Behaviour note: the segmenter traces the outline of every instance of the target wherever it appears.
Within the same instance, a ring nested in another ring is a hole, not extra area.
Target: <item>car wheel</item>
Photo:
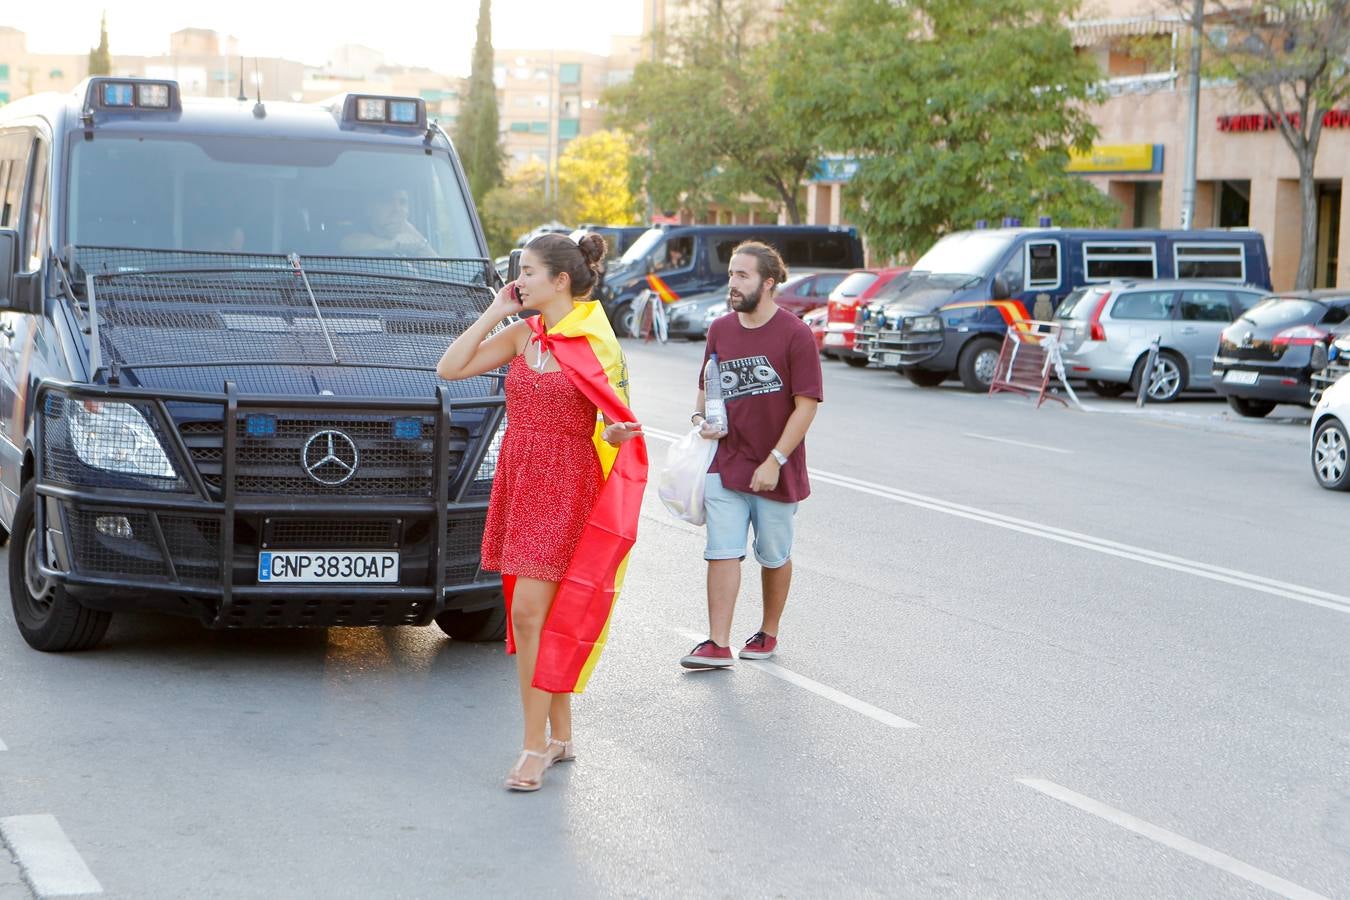
[[[916,368],[907,368],[899,370],[913,384],[920,387],[936,387],[946,380],[948,373]]]
[[[1154,402],[1171,402],[1177,398],[1186,386],[1187,376],[1184,363],[1177,355],[1169,351],[1162,351],[1157,355],[1147,387],[1148,400]],[[1143,357],[1137,364],[1131,380],[1131,387],[1136,394],[1140,392],[1144,376],[1144,367],[1147,357]]]
[[[38,539],[34,519],[35,490],[31,481],[23,490],[14,516],[13,533],[16,537],[9,555],[9,585],[15,619],[22,637],[34,649],[46,652],[60,652],[86,650],[96,646],[106,633],[112,618],[110,613],[86,608],[67,593],[63,586],[41,575],[37,566]]]
[[[844,361],[851,367],[859,368],[866,367],[869,361],[867,357],[849,355],[844,357]]]
[[[1119,397],[1130,390],[1130,385],[1116,382],[1110,382],[1093,379],[1089,379],[1087,382],[1088,387],[1099,396],[1105,398],[1114,398]]]
[[[1350,490],[1350,439],[1343,424],[1334,418],[1328,418],[1315,430],[1312,452],[1312,466],[1315,477],[1320,486],[1326,489],[1341,491]]]
[[[1226,398],[1229,406],[1243,417],[1262,418],[1272,412],[1277,404],[1271,401],[1243,398],[1230,395]]]
[[[627,337],[636,337],[636,325],[633,314],[633,304],[629,302],[616,307],[611,322],[616,335]]]
[[[987,339],[977,339],[972,341],[962,350],[958,362],[958,375],[966,390],[977,393],[989,391],[996,372],[1002,343]]]
[[[484,609],[467,612],[458,610],[448,610],[436,616],[435,620],[438,626],[450,637],[455,640],[471,642],[491,642],[504,640],[506,633],[506,612],[504,602]]]

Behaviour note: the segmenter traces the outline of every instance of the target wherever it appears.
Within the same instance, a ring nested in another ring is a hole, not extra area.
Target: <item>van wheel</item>
[[[1350,439],[1344,426],[1335,418],[1328,418],[1318,426],[1314,435],[1312,453],[1312,464],[1315,477],[1320,486],[1327,489],[1341,491],[1350,490]]]
[[[23,490],[14,516],[13,533],[16,537],[9,555],[9,586],[16,623],[25,641],[36,650],[48,652],[80,651],[92,648],[103,638],[111,621],[111,613],[86,608],[68,594],[63,586],[42,576],[37,569],[37,536],[34,520],[35,491],[31,481]]]
[[[1113,398],[1120,397],[1130,389],[1130,385],[1117,382],[1110,382],[1093,379],[1089,379],[1086,383],[1091,390],[1099,396],[1105,398]]]
[[[1139,359],[1131,378],[1131,387],[1137,395],[1141,390],[1147,390],[1149,402],[1173,402],[1185,388],[1187,380],[1185,365],[1179,356],[1170,351],[1160,351],[1157,356],[1146,388],[1143,384],[1145,376],[1144,367],[1148,356]]]
[[[973,392],[988,392],[996,372],[1002,343],[988,339],[976,339],[968,343],[961,353],[958,362],[958,374],[966,390]]]
[[[450,610],[437,615],[435,619],[438,626],[450,637],[455,640],[470,642],[491,642],[504,640],[506,635],[506,618],[505,603],[501,602],[489,608],[467,612],[456,610]]]
[[[1230,395],[1226,398],[1230,408],[1244,417],[1257,418],[1263,418],[1273,411],[1277,404],[1271,401],[1243,398]]]
[[[613,328],[617,336],[626,337],[636,337],[636,324],[634,320],[632,303],[628,302],[616,307],[611,320]]]
[[[857,368],[862,368],[867,366],[869,361],[867,357],[851,355],[844,357],[844,360],[849,366]]]
[[[946,380],[948,373],[922,369],[920,368],[912,367],[899,370],[915,385],[921,387],[936,387]]]

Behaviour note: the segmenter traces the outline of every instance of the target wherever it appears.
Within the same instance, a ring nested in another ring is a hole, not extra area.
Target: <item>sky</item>
[[[185,27],[207,28],[238,37],[243,55],[279,56],[321,66],[335,47],[349,43],[366,45],[382,52],[389,63],[427,67],[449,74],[468,75],[476,28],[478,0],[441,0],[431,3],[414,0],[378,0],[352,4],[343,11],[340,2],[324,5],[256,0],[176,0],[48,0],[44,2],[7,2],[0,5],[0,23],[25,31],[30,53],[83,53],[97,44],[100,14],[107,11],[111,52],[142,56],[168,53],[168,34]],[[608,54],[611,34],[635,35],[641,32],[643,0],[492,0],[493,47],[514,49],[557,48]]]

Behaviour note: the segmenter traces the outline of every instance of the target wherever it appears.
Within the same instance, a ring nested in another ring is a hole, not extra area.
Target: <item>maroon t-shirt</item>
[[[743,326],[737,313],[730,313],[714,321],[708,330],[704,364],[711,353],[717,353],[728,420],[728,435],[721,439],[709,472],[720,474],[724,488],[749,493],[752,474],[770,455],[795,407],[794,396],[823,400],[821,368],[819,354],[809,327],[789,312],[779,309],[769,321],[754,330]],[[758,496],[781,502],[798,502],[810,494],[804,440],[789,456],[774,490],[758,492]],[[702,368],[698,383],[703,387]]]

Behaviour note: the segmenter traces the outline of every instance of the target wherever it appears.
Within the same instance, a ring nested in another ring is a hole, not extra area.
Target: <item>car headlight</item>
[[[475,480],[490,480],[495,476],[500,450],[506,427],[506,419],[504,415],[494,434],[489,447],[475,475]]]
[[[936,316],[920,316],[908,318],[903,320],[903,329],[914,332],[934,332],[942,330],[942,323],[940,317]]]
[[[80,460],[89,467],[123,474],[176,480],[178,475],[154,430],[139,409],[129,403],[96,401],[67,397],[64,404],[72,448]]]

